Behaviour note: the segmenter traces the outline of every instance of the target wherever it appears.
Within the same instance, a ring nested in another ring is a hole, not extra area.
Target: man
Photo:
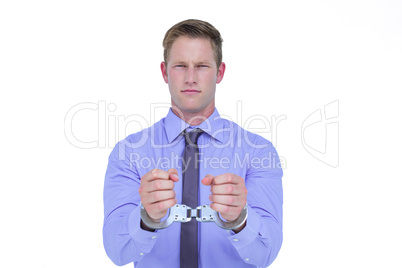
[[[162,75],[170,90],[172,107],[167,116],[151,127],[128,137],[117,144],[110,156],[105,181],[104,195],[105,217],[103,233],[106,252],[115,264],[122,265],[132,262],[137,267],[266,267],[274,261],[280,249],[282,241],[282,171],[276,151],[272,144],[264,138],[246,131],[232,122],[219,117],[215,104],[216,85],[222,81],[225,71],[225,65],[222,61],[222,39],[218,30],[208,23],[200,20],[187,20],[174,25],[166,34],[163,42],[164,50],[164,60],[161,64]],[[141,203],[151,221],[157,223],[165,220],[169,208],[177,204],[189,205],[182,202],[190,192],[198,188],[193,194],[198,197],[198,206],[206,204],[219,213],[221,218],[229,222],[236,220],[246,205],[248,219],[234,230],[223,230],[213,223],[190,222],[182,223],[175,222],[166,229],[155,229],[141,219]],[[192,167],[183,155],[191,142],[185,138],[198,131],[198,140],[193,144],[196,149],[197,175],[184,176]],[[196,228],[184,235],[183,231],[192,225]],[[190,265],[185,263],[187,258],[194,262]],[[188,250],[197,254],[191,256]]]

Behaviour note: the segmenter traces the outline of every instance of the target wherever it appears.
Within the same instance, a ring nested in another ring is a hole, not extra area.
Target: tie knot
[[[197,144],[197,141],[200,136],[203,132],[204,131],[198,128],[190,132],[187,132],[187,130],[184,131],[184,133],[187,145],[188,144]]]

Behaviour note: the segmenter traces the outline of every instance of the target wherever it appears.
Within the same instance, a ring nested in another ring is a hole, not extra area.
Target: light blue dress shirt
[[[151,232],[140,229],[140,197],[138,191],[141,177],[154,168],[165,170],[177,168],[180,180],[175,186],[176,197],[180,205],[182,197],[182,158],[185,142],[181,134],[184,129],[202,128],[204,132],[197,141],[200,148],[200,181],[206,174],[219,175],[226,173],[233,173],[244,178],[248,192],[248,216],[245,228],[237,234],[220,228],[214,223],[199,223],[199,267],[267,267],[275,260],[282,244],[282,205],[283,201],[282,184],[282,171],[277,153],[273,145],[262,137],[244,130],[234,123],[220,117],[216,108],[214,113],[206,120],[198,126],[190,126],[178,117],[170,110],[167,116],[149,128],[129,136],[117,144],[111,153],[105,178],[104,197],[104,218],[103,236],[106,253],[115,264],[124,265],[134,261],[134,267],[180,267],[180,223],[175,222],[168,228]],[[210,187],[199,183],[199,205],[209,204]]]

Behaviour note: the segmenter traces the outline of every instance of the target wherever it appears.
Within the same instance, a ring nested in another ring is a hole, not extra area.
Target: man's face
[[[172,101],[173,111],[177,114],[176,107],[186,116],[193,115],[199,115],[207,117],[215,110],[215,96],[216,84],[222,80],[226,66],[223,62],[219,68],[217,68],[211,43],[209,39],[193,38],[181,36],[173,43],[170,51],[169,58],[167,63],[161,62],[161,68],[164,80],[168,84]]]

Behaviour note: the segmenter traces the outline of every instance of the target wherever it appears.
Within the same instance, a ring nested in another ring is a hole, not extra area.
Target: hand
[[[147,212],[149,216],[153,221],[158,222],[166,215],[168,209],[173,206],[177,203],[176,194],[174,190],[174,182],[179,181],[178,173],[176,169],[171,169],[167,171],[168,172],[158,169],[154,169],[144,175],[141,179],[141,183],[139,188],[139,192],[142,204]]]
[[[237,175],[230,173],[226,173],[215,177],[211,175],[206,176],[201,180],[202,184],[207,186],[211,185],[211,195],[208,197],[211,202],[210,207],[214,210],[220,213],[221,217],[228,221],[232,221],[236,219],[240,216],[242,210],[245,206],[247,202],[247,190],[244,179]],[[243,226],[234,231],[239,231],[245,227]]]

